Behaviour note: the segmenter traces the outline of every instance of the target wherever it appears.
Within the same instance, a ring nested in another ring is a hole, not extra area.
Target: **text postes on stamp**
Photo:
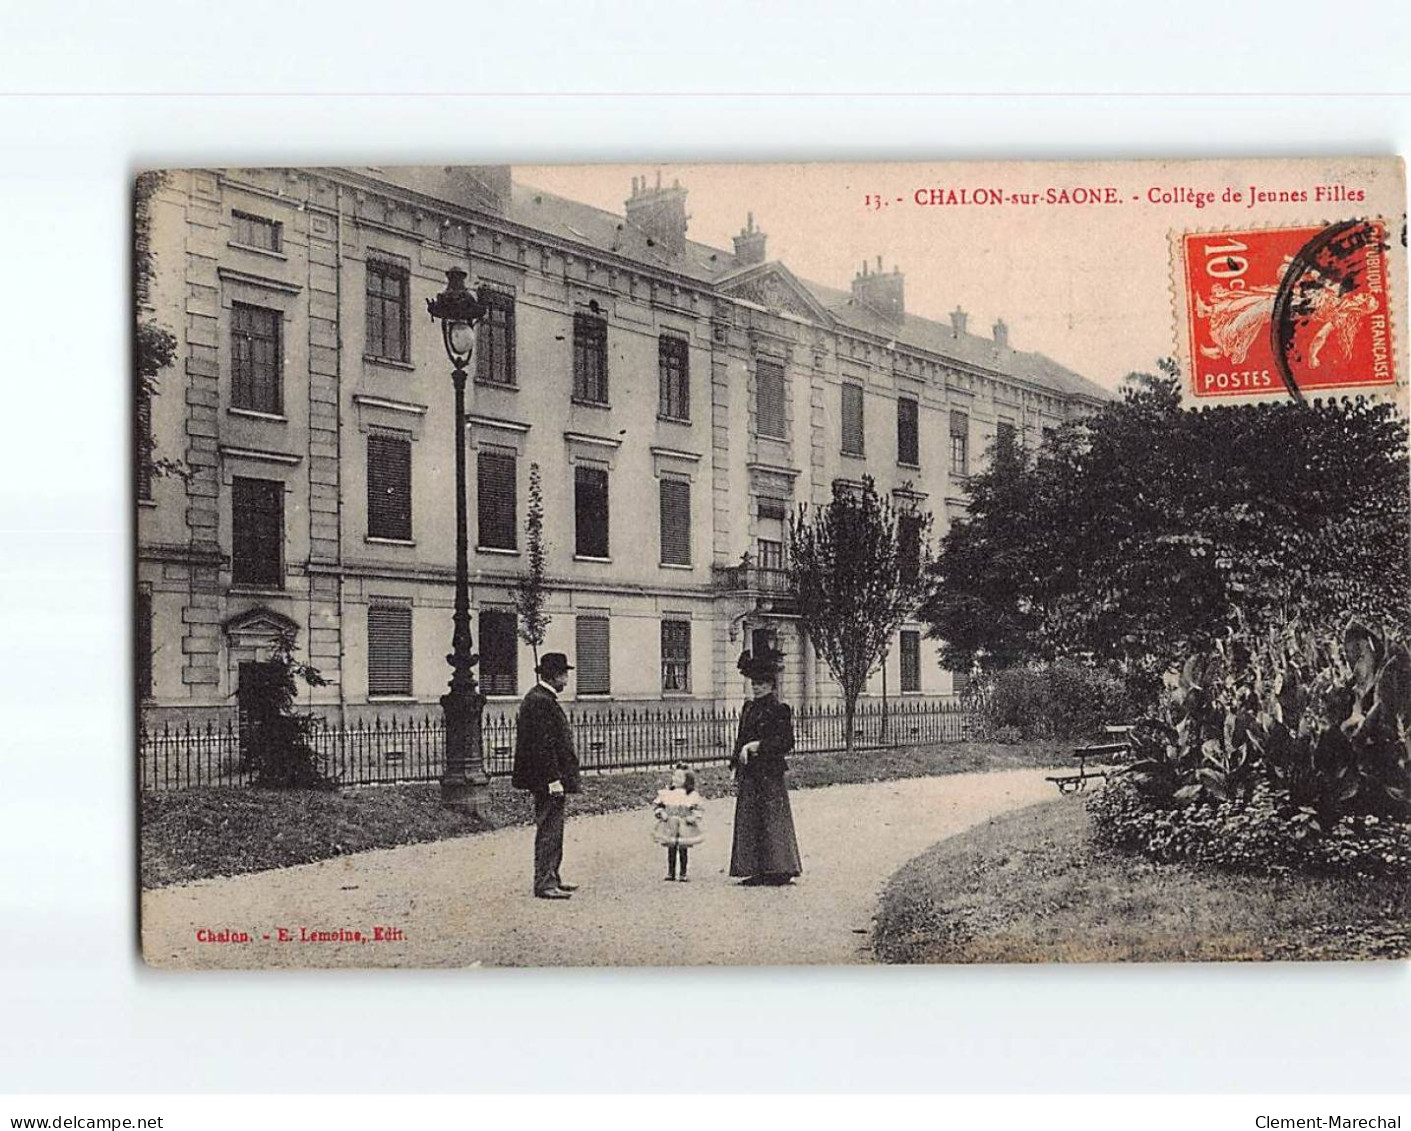
[[[1395,384],[1393,349],[1386,290],[1386,226],[1377,220],[1351,220],[1332,225],[1183,234],[1180,243],[1191,393],[1199,399],[1283,395],[1301,398],[1305,393],[1368,390]]]

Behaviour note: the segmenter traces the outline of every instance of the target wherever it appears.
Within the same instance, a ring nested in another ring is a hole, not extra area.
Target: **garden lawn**
[[[1273,878],[1231,874],[1176,864],[1159,864],[1095,845],[1081,799],[1066,798],[1000,817],[936,845],[893,875],[885,890],[873,934],[877,958],[888,963],[926,963],[1079,961],[1266,960],[1401,958],[1411,955],[1411,887],[1406,882],[1345,880],[1299,876]]]
[[[269,870],[368,850],[444,839],[532,821],[532,808],[526,796],[498,778],[490,788],[486,819],[480,823],[440,805],[439,787],[434,783],[346,788],[337,792],[256,790],[244,787],[216,787],[141,794],[141,883],[147,889],[209,877]],[[801,788],[1051,765],[1067,759],[1063,744],[1004,745],[983,743],[958,743],[913,748],[792,755],[790,787]],[[583,792],[569,800],[570,818],[647,806],[670,774],[655,771],[584,775]],[[733,793],[731,774],[723,765],[697,768],[698,789],[706,799]]]

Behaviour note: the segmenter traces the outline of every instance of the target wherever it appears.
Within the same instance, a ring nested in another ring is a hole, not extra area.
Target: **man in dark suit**
[[[568,722],[557,696],[566,688],[570,666],[564,653],[545,653],[536,671],[540,679],[524,698],[518,713],[512,785],[534,794],[536,827],[533,892],[537,898],[564,900],[577,886],[564,883],[559,874],[563,852],[566,794],[580,792],[579,767]]]

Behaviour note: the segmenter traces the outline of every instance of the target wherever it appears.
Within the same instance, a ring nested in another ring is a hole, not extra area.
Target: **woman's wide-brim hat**
[[[753,652],[749,651],[742,652],[737,662],[737,668],[748,680],[771,681],[776,679],[783,665],[784,656],[782,652],[766,646]]]

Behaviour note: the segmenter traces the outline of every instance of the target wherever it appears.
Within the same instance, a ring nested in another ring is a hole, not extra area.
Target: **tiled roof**
[[[707,285],[717,285],[746,268],[732,252],[687,239],[682,255],[670,255],[620,215],[514,181],[506,217],[509,221],[646,265],[660,267]],[[807,280],[799,281],[842,325],[938,355],[1008,374],[1063,394],[1108,399],[1112,395],[1102,387],[1041,354],[1002,347],[989,338],[965,332],[956,334],[950,324],[907,313],[899,324],[854,301],[851,293]],[[376,171],[382,178],[444,198],[456,190],[440,173],[440,169],[403,169]],[[451,201],[476,207],[475,200]]]

